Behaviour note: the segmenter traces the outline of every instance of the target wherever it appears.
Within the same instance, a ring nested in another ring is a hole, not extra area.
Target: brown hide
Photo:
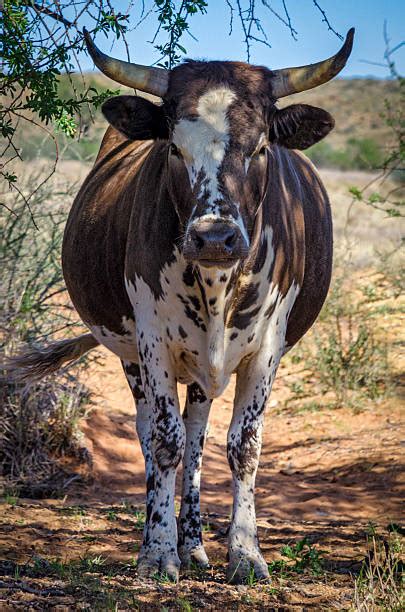
[[[66,225],[62,250],[62,263],[64,276],[69,293],[76,308],[84,322],[95,325],[103,325],[115,333],[123,333],[121,322],[122,317],[133,317],[133,311],[125,290],[124,279],[125,256],[130,217],[134,198],[133,186],[136,181],[138,171],[153,143],[149,142],[130,142],[112,128],[108,128],[103,140],[95,165],[80,190],[74,202]]]
[[[286,336],[286,343],[290,348],[302,337],[315,321],[326,298],[330,284],[333,258],[333,238],[331,213],[329,200],[325,189],[320,179],[309,161],[301,154],[294,152],[285,152],[294,159],[294,164],[302,178],[301,183],[303,195],[301,203],[305,230],[303,251],[305,255],[304,275],[301,290],[295,302],[289,318]]]
[[[75,306],[85,323],[104,326],[111,331],[124,334],[121,324],[122,317],[133,318],[133,311],[125,290],[124,274],[133,281],[137,273],[147,282],[157,299],[160,294],[159,275],[163,265],[171,259],[175,244],[179,245],[179,225],[176,213],[166,188],[166,142],[130,142],[110,127],[105,136],[95,165],[76,198],[67,223],[63,247],[63,268],[67,286]],[[272,225],[275,256],[272,272],[266,281],[277,284],[284,295],[294,279],[302,288],[291,313],[287,331],[287,345],[292,346],[304,334],[316,318],[326,296],[330,281],[332,254],[332,239],[330,209],[327,195],[312,165],[303,155],[272,145],[269,163],[269,184],[266,198],[256,220],[256,231],[262,231],[267,224]],[[265,255],[254,239],[249,258],[245,265],[245,270],[260,271]],[[235,314],[246,307],[246,296],[238,295],[238,283],[235,282],[232,304]]]

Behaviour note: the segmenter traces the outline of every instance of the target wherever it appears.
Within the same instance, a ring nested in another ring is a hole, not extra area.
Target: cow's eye
[[[170,147],[170,151],[171,155],[173,155],[179,158],[183,157],[182,156],[180,151],[177,146],[173,143],[171,143]]]

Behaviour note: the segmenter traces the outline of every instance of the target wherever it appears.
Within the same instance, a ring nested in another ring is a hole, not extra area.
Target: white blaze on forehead
[[[198,119],[191,121],[183,118],[176,124],[173,136],[173,142],[181,150],[189,175],[191,184],[194,185],[199,172],[203,167],[208,186],[211,196],[209,200],[213,201],[218,195],[217,180],[217,175],[219,167],[223,160],[229,139],[229,125],[227,114],[229,107],[236,97],[235,93],[227,87],[217,87],[208,91],[200,97],[197,107]]]
[[[202,120],[204,121],[219,133],[226,134],[228,129],[228,122],[226,113],[230,105],[234,100],[236,96],[234,92],[227,87],[218,87],[220,88],[211,89],[200,97],[197,108],[197,111]]]

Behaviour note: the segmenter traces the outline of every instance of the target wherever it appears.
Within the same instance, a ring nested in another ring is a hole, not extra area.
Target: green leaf
[[[395,209],[391,208],[386,210],[388,216],[391,217],[400,217],[402,216],[400,212],[401,211],[399,211]]]
[[[373,192],[368,198],[368,202],[371,203],[380,203],[384,201],[383,197],[378,193],[377,192]]]
[[[363,197],[362,192],[359,188],[355,186],[351,186],[349,189],[349,193],[357,200],[359,201],[363,200]]]

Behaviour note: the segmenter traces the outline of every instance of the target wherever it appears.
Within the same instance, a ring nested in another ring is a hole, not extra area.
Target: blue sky
[[[360,76],[388,77],[387,68],[366,63],[366,61],[382,63],[385,47],[383,36],[383,23],[387,20],[388,31],[393,47],[405,39],[405,2],[397,0],[318,0],[332,25],[343,36],[352,25],[356,28],[355,42],[351,58],[341,75],[345,77]],[[256,43],[252,48],[250,63],[262,64],[272,68],[301,65],[318,61],[336,52],[342,42],[328,28],[311,0],[286,0],[293,26],[298,32],[297,41],[293,40],[288,29],[262,6],[258,12],[272,48]],[[206,15],[193,17],[190,23],[190,30],[197,40],[186,35],[182,43],[187,50],[187,58],[246,60],[246,52],[241,29],[234,16],[233,33],[229,37],[229,10],[225,0],[208,0],[208,11]],[[132,60],[138,63],[151,64],[159,58],[150,42],[156,27],[156,19],[151,15],[139,28],[127,34]],[[102,50],[119,58],[126,59],[123,45],[119,41],[111,45],[113,38],[107,40],[102,33],[95,40]],[[405,45],[393,56],[402,75],[405,71]],[[137,22],[142,2],[135,0],[131,13],[131,23]],[[270,4],[278,13],[283,14],[283,0],[271,0]],[[82,59],[82,68],[92,69],[92,62],[87,57]],[[112,3],[125,11],[128,5],[128,0]],[[146,12],[152,5],[151,0],[145,0]],[[258,7],[261,2],[257,0]]]

